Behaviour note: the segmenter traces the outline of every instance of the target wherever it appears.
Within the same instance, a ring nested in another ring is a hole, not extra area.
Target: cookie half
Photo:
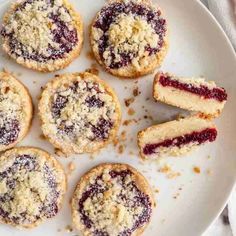
[[[72,7],[67,0],[21,0],[13,4],[5,14],[3,20],[3,24],[1,32],[3,44],[2,45],[5,52],[18,63],[28,68],[44,72],[55,71],[64,68],[68,65],[79,55],[83,41],[83,27],[81,17]]]
[[[90,38],[92,50],[97,60],[107,71],[116,76],[129,78],[133,78],[153,72],[156,67],[160,66],[166,54],[168,46],[167,37],[167,24],[166,20],[163,16],[161,10],[153,5],[149,1],[143,0],[139,1],[131,0],[118,0],[116,1],[112,1],[105,5],[97,14],[92,24]]]
[[[113,140],[117,132],[120,123],[121,115],[120,104],[113,90],[103,81],[93,74],[85,72],[85,73],[64,74],[57,77],[47,84],[41,96],[39,104],[39,113],[42,123],[42,131],[46,138],[57,148],[66,154],[94,152],[105,146],[108,143]]]
[[[84,235],[104,235],[109,236],[130,235],[135,236],[140,235],[149,223],[151,218],[154,205],[154,203],[151,190],[145,178],[136,170],[130,166],[125,164],[102,164],[88,171],[80,180],[75,190],[72,201],[72,212],[73,222],[76,228],[84,233]]]
[[[45,220],[54,217],[58,212],[62,203],[66,188],[66,181],[64,172],[60,164],[48,153],[37,148],[27,147],[18,147],[10,150],[4,153],[0,158],[0,221],[17,227],[31,228],[36,226]]]
[[[222,111],[227,100],[227,94],[224,88],[219,87],[212,81],[208,82],[203,78],[187,78],[179,77],[172,75],[168,73],[163,73],[161,72],[156,74],[153,85],[153,95],[156,100],[175,106],[192,111],[200,112],[210,117],[215,117],[219,115]]]
[[[13,147],[25,137],[29,130],[31,123],[33,112],[33,107],[31,97],[29,93],[27,88],[12,75],[6,72],[0,72],[0,151],[2,151]]]
[[[189,152],[195,148],[201,145],[215,141],[217,137],[217,130],[215,125],[209,120],[204,119],[197,115],[177,120],[172,121],[157,125],[152,126],[138,133],[138,145],[140,150],[140,154],[142,158],[149,159],[153,159],[165,156],[177,156],[185,154]]]

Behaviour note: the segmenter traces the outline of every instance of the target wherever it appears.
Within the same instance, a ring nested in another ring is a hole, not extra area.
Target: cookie
[[[42,93],[39,105],[39,113],[42,123],[42,130],[45,137],[57,148],[66,154],[79,153],[88,153],[97,151],[113,140],[116,135],[120,122],[121,117],[120,104],[113,90],[103,81],[93,74],[85,72],[86,73],[77,73],[60,75],[47,84]]]
[[[219,116],[222,111],[227,100],[227,93],[225,89],[217,86],[214,81],[207,82],[204,78],[187,78],[179,77],[166,73],[160,72],[156,74],[153,85],[153,95],[155,100],[163,102],[180,108],[202,113],[209,117],[214,117]]]
[[[167,24],[166,20],[162,15],[161,10],[150,2],[145,0],[138,1],[132,0],[116,0],[108,3],[98,12],[91,26],[90,40],[93,53],[96,59],[107,71],[116,76],[130,78],[135,78],[147,74],[152,73],[156,67],[160,66],[166,54],[168,48],[167,29]]]
[[[168,122],[152,126],[138,133],[138,145],[140,150],[140,154],[142,158],[149,159],[155,159],[166,156],[179,156],[187,153],[191,151],[195,148],[210,142],[214,142],[217,137],[217,130],[215,125],[211,120],[205,119],[198,115],[195,115],[181,119]]]
[[[28,68],[44,72],[49,72],[58,70],[64,68],[70,64],[80,53],[83,41],[83,27],[81,17],[73,8],[67,0],[20,0],[13,4],[5,14],[3,20],[3,24],[1,32],[3,44],[2,45],[4,51],[18,63]]]
[[[66,188],[66,181],[64,171],[58,162],[48,153],[37,148],[27,147],[18,147],[5,152],[0,158],[0,221],[10,225],[22,228],[30,228],[35,227],[47,219],[54,217],[58,212],[62,203]]]
[[[74,225],[78,230],[82,231],[83,235],[96,235],[117,236],[124,235],[137,236],[141,234],[149,223],[151,218],[154,205],[154,202],[151,190],[145,178],[136,170],[130,166],[125,164],[102,164],[88,171],[80,180],[75,190],[72,200],[72,217]]]
[[[0,72],[0,151],[2,151],[11,148],[21,141],[26,135],[30,129],[33,112],[33,107],[31,97],[29,93],[27,88],[12,75],[7,72]]]

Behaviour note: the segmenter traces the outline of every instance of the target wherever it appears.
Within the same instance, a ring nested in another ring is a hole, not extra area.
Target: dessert
[[[203,144],[215,141],[217,134],[217,130],[214,124],[209,120],[203,118],[200,116],[196,115],[177,120],[176,120],[157,125],[152,126],[138,133],[138,145],[140,150],[140,154],[142,158],[155,159],[164,156],[177,156],[188,153],[190,151],[194,148]]]
[[[21,141],[26,135],[30,129],[33,112],[33,107],[31,97],[29,93],[27,88],[12,75],[7,72],[0,72],[0,151],[3,151],[7,149],[11,148]]]
[[[171,75],[167,73],[161,73],[156,74],[154,81],[153,88],[153,95],[156,100],[175,106],[192,111],[195,111],[203,113],[207,116],[211,116],[214,117],[219,115],[223,109],[225,104],[227,100],[227,94],[224,88],[219,87],[213,82],[207,82],[202,78],[184,78]]]
[[[36,226],[45,220],[54,217],[58,212],[61,206],[66,188],[65,174],[59,163],[45,151],[36,148],[28,147],[18,147],[10,150],[1,155],[0,160],[0,221],[4,223],[23,228],[31,228]]]
[[[73,222],[76,228],[86,235],[97,235],[116,236],[125,235],[136,236],[141,234],[150,221],[154,204],[151,190],[145,178],[136,170],[130,166],[125,164],[101,164],[88,172],[81,178],[75,190],[72,200],[72,216]]]
[[[79,55],[83,41],[83,28],[81,19],[78,13],[72,7],[67,0],[21,0],[14,3],[4,16],[2,30],[1,28],[2,44],[3,50],[18,63],[28,68],[44,72],[48,72],[58,70],[64,68],[68,65]]]
[[[39,113],[42,123],[42,130],[45,137],[57,148],[66,154],[94,152],[105,146],[108,143],[113,140],[117,132],[120,122],[121,117],[120,104],[113,90],[103,81],[96,76],[96,75],[85,72],[86,73],[80,73],[66,74],[58,76],[46,85],[45,89],[43,90],[39,104]]]
[[[161,10],[150,2],[145,0],[138,1],[132,0],[116,0],[108,3],[98,12],[92,24],[90,37],[91,47],[96,59],[107,71],[116,76],[130,78],[135,78],[150,73],[161,64],[166,54],[168,46],[167,39],[167,24],[165,18],[163,18]]]

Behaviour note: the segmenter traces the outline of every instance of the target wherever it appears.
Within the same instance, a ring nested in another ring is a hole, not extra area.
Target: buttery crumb
[[[68,225],[65,227],[65,231],[68,233],[73,232],[73,230],[72,226]]]
[[[185,118],[185,115],[180,113],[176,116],[176,120],[179,120]]]
[[[154,191],[155,193],[159,193],[160,191],[157,187]]]
[[[91,60],[95,59],[94,58],[94,56],[92,52],[90,51],[89,51],[86,53],[86,57]]]
[[[119,138],[116,136],[113,140],[113,144],[115,148],[119,142]]]
[[[148,97],[147,96],[146,101],[149,101],[151,99]]]
[[[138,121],[135,119],[130,119],[128,120],[124,120],[123,125],[123,126],[127,126],[133,123],[137,123]]]
[[[129,107],[135,100],[133,97],[131,98],[124,99],[124,104],[125,102],[126,107]]]
[[[133,108],[129,108],[128,112],[128,116],[129,115],[131,116],[135,114],[135,110]]]
[[[38,81],[33,81],[33,84],[36,84],[37,82]]]
[[[42,134],[40,134],[39,137],[41,140],[46,140],[46,137]]]
[[[93,67],[86,69],[85,71],[92,74],[97,75],[99,75],[99,70],[97,68]]]
[[[55,148],[54,151],[55,155],[59,156],[60,157],[69,157],[59,149],[57,148]]]
[[[166,174],[166,177],[169,179],[173,179],[178,177],[182,175],[178,172],[173,171],[170,167],[171,166],[165,165],[163,167],[159,169],[159,172]]]
[[[195,166],[193,169],[194,173],[199,174],[201,173],[201,169],[200,168]]]
[[[133,93],[134,97],[136,97],[142,93],[140,92],[138,87],[136,87],[133,89]]]
[[[71,175],[72,173],[76,168],[75,164],[71,161],[72,162],[69,162],[67,167],[68,169],[68,174]]]
[[[120,137],[121,141],[125,141],[126,139],[126,131],[122,131]]]
[[[124,146],[123,145],[119,145],[118,149],[118,153],[121,154],[124,152]]]
[[[156,201],[154,201],[154,202],[154,206],[156,209],[157,205]]]

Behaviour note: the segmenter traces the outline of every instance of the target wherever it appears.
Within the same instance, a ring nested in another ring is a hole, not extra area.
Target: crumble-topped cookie
[[[222,111],[227,100],[227,94],[224,88],[219,87],[212,81],[208,82],[203,78],[185,78],[179,77],[166,73],[160,72],[156,74],[153,85],[153,95],[156,100],[175,106],[192,111],[195,111],[203,113],[207,116],[217,117]]]
[[[83,41],[83,30],[82,21],[79,15],[68,2],[67,0],[20,0],[13,4],[11,8],[6,13],[3,19],[3,24],[1,32],[3,43],[3,50],[18,63],[28,68],[40,71],[46,72],[58,70],[64,68],[68,65],[79,55]]]
[[[116,0],[108,3],[98,12],[92,24],[90,38],[92,50],[98,62],[109,72],[117,76],[131,78],[136,77],[150,73],[161,64],[166,54],[168,46],[167,39],[167,24],[165,19],[163,18],[161,10],[153,5],[149,1],[143,0]]]
[[[77,73],[60,75],[47,84],[41,96],[39,104],[39,112],[42,123],[42,130],[46,138],[57,148],[66,154],[78,153],[93,152],[105,146],[108,142],[112,141],[116,134],[119,126],[121,117],[120,104],[113,90],[103,81],[93,74],[85,72],[86,73]]]
[[[185,154],[189,152],[194,148],[207,143],[214,142],[217,136],[217,131],[216,127],[211,120],[205,119],[200,115],[194,115],[181,119],[168,122],[161,124],[155,125],[143,130],[138,133],[138,145],[140,150],[140,154],[142,158],[148,159],[152,159],[157,158],[164,156],[177,156]]]
[[[88,171],[80,180],[75,190],[72,200],[72,216],[75,227],[85,235],[124,236],[122,235],[137,236],[141,234],[149,223],[151,218],[154,205],[154,203],[151,190],[145,178],[136,170],[130,166],[125,164],[102,164]]]
[[[0,72],[0,151],[2,151],[13,147],[25,137],[29,130],[31,123],[33,112],[33,107],[31,97],[26,87],[20,82],[10,74],[7,72]]]
[[[4,223],[19,227],[27,228],[31,228],[36,226],[45,220],[54,217],[58,212],[61,206],[66,189],[66,180],[64,172],[60,164],[48,153],[37,148],[27,147],[19,147],[10,150],[1,155],[0,160],[0,221]]]

